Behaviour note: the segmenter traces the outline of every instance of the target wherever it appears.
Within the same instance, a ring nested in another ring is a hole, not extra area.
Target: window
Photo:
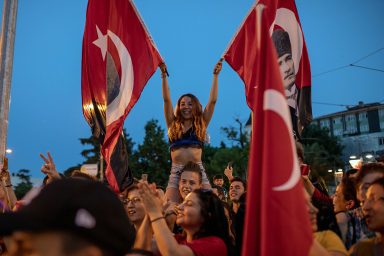
[[[384,137],[379,137],[378,140],[379,145],[384,145]]]

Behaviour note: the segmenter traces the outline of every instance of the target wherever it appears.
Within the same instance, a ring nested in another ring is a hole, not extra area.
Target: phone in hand
[[[232,161],[228,162],[228,163],[227,167],[232,168],[233,164],[233,161]]]
[[[310,168],[310,166],[306,164],[301,164],[300,168],[301,172],[301,175],[304,176],[308,176]]]
[[[141,176],[141,180],[143,181],[147,181],[148,179],[148,174],[143,173]]]

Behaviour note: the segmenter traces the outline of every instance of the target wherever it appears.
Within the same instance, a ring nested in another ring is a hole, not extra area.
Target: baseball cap
[[[16,212],[0,214],[0,235],[9,235],[15,231],[28,231],[32,232],[55,231],[64,231],[69,233],[73,233],[98,246],[106,250],[117,254],[122,255],[128,252],[132,246],[135,238],[135,231],[127,216],[122,204],[116,195],[108,188],[100,182],[82,179],[62,179],[53,182],[44,187],[38,195],[28,204],[22,207]]]

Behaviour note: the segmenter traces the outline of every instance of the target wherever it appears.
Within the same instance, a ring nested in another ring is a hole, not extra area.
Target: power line
[[[341,67],[334,68],[330,70],[322,72],[312,76],[313,78],[316,77],[329,73],[342,69],[349,67],[349,65],[345,65],[343,66],[339,66]]]
[[[372,68],[358,65],[352,64],[350,64],[351,67],[355,67],[365,69],[371,70],[375,71],[382,72],[384,73],[384,70]]]
[[[355,64],[363,60],[364,59],[365,59],[371,56],[384,49],[384,47],[382,48],[380,48],[370,53],[363,57],[362,57],[356,61],[351,64]]]
[[[328,103],[322,102],[318,102],[312,101],[313,104],[326,105],[339,106],[344,107],[348,107],[355,106],[351,104],[351,105],[342,104]]]
[[[371,70],[380,72],[384,72],[384,70],[367,67],[363,66],[355,65],[357,63],[379,52],[383,50],[384,50],[384,47],[382,47],[360,58],[354,62],[347,65],[340,66],[323,72],[317,74],[312,76],[313,78],[329,73],[333,72],[349,67],[356,67]]]

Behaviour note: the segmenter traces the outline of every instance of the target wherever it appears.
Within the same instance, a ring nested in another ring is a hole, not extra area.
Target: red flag
[[[309,58],[296,6],[294,0],[260,0],[259,3],[269,7],[265,10],[268,27],[277,51],[279,59],[279,63],[283,65],[281,70],[281,75],[283,79],[283,84],[290,109],[294,134],[298,139],[302,130],[305,126],[309,125],[312,119],[311,94],[311,75]],[[292,68],[284,66],[285,61],[283,61],[287,52],[292,60]],[[292,72],[292,76],[288,75]],[[281,31],[285,33],[278,33]]]
[[[162,60],[136,9],[131,0],[89,0],[88,4],[83,43],[82,70],[82,96],[84,116],[91,127],[93,134],[102,142],[102,153],[106,162],[106,177],[113,190],[118,191],[127,185],[127,177],[131,183],[132,177],[127,165],[126,148],[121,135],[124,121],[129,112],[139,98],[143,88]]]
[[[225,59],[243,80],[245,85],[247,102],[252,111],[253,119],[248,171],[247,207],[244,228],[242,255],[269,256],[291,255],[300,256],[308,255],[312,240],[312,233],[304,196],[304,190],[301,179],[293,137],[291,133],[291,121],[278,66],[276,53],[269,34],[268,16],[266,12],[269,7],[259,4],[252,8],[246,19],[224,55]]]

